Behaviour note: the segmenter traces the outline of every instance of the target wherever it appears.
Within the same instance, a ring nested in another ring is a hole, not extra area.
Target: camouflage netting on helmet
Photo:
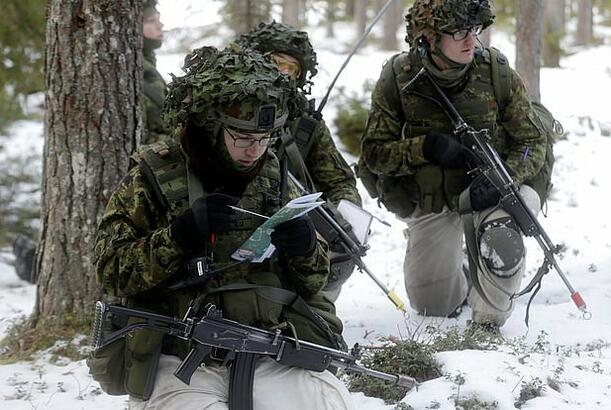
[[[407,35],[405,39],[412,47],[423,36],[430,38],[434,38],[437,33],[450,32],[475,26],[482,24],[484,29],[493,23],[494,16],[490,0],[416,0],[405,16]]]
[[[173,129],[183,126],[189,121],[198,126],[213,129],[221,115],[228,114],[241,120],[251,120],[257,107],[263,104],[276,104],[275,118],[281,117],[287,110],[286,103],[295,89],[294,82],[287,77],[280,74],[271,59],[252,51],[227,49],[220,51],[213,47],[201,47],[186,56],[183,70],[187,73],[181,77],[173,76],[164,105],[164,119]]]
[[[251,48],[260,52],[265,53],[281,52],[290,55],[298,60],[301,67],[301,72],[298,82],[298,86],[309,92],[309,87],[305,87],[312,84],[310,80],[317,74],[318,70],[316,69],[317,61],[316,54],[309,40],[307,32],[298,30],[290,25],[274,22],[268,23],[260,23],[256,28],[245,34],[243,34],[236,40],[236,44],[243,48]]]
[[[143,9],[144,17],[145,19],[151,15],[157,12],[158,12],[156,8],[157,4],[157,0],[143,0]]]

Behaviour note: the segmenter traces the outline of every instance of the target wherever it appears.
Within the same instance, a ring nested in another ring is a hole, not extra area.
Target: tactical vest
[[[244,324],[268,328],[288,320],[294,326],[300,339],[337,348],[341,340],[342,325],[335,313],[334,306],[322,298],[314,295],[306,307],[280,302],[272,289],[280,289],[281,297],[291,293],[282,290],[291,289],[273,257],[262,263],[237,265],[206,282],[205,288],[189,288],[178,291],[159,290],[155,295],[155,300],[132,298],[128,302],[129,306],[151,309],[177,317],[183,317],[190,301],[203,291],[207,293],[201,304],[214,303],[222,310],[224,317]],[[142,148],[131,158],[141,171],[151,191],[161,221],[170,221],[189,208],[189,176],[184,153],[177,143],[160,142]],[[147,399],[152,391],[158,355],[163,345],[163,352],[184,358],[189,350],[186,343],[176,338],[166,339],[154,331],[140,330],[134,332],[132,337],[127,339],[126,358],[126,390],[132,396]],[[266,215],[274,214],[281,206],[281,189],[279,164],[276,156],[269,152],[267,160],[261,171],[247,187],[236,206]],[[206,251],[214,253],[214,268],[218,269],[234,263],[230,256],[251,234],[262,222],[258,219],[238,211],[236,227],[230,233],[217,235],[216,244],[208,243]]]

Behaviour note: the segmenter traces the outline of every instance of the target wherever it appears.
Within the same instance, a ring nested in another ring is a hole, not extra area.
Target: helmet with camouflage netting
[[[424,37],[432,39],[439,33],[450,33],[459,30],[481,25],[485,29],[493,23],[494,16],[490,0],[416,0],[409,10],[405,17],[407,33],[405,40],[413,47],[417,44],[418,40]]]
[[[300,65],[301,72],[297,80],[298,86],[306,91],[305,89],[306,85],[311,85],[311,78],[317,74],[318,70],[316,70],[317,60],[316,54],[309,40],[308,35],[305,31],[301,31],[289,25],[273,21],[270,23],[261,23],[254,29],[247,33],[243,34],[236,40],[236,44],[244,48],[251,48],[260,52],[265,53],[281,52],[289,55],[297,59]]]
[[[250,50],[225,49],[220,51],[213,47],[203,47],[195,50],[186,56],[183,70],[187,73],[181,77],[174,77],[170,84],[164,107],[164,119],[174,129],[185,127],[189,123],[207,129],[214,138],[223,126],[247,132],[273,132],[282,127],[288,116],[287,104],[295,87],[293,81],[279,73],[274,63],[269,58]]]
[[[158,12],[157,7],[156,9],[157,4],[157,0],[143,0],[143,11],[144,19],[145,19]]]

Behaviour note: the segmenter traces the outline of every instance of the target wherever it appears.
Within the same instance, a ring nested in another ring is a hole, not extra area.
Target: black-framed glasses
[[[459,30],[454,32],[448,32],[445,34],[451,35],[454,40],[457,41],[461,41],[465,39],[469,34],[480,35],[483,30],[483,26],[481,25],[477,25],[466,29]]]
[[[272,145],[276,142],[278,138],[272,136],[270,132],[261,135],[264,135],[260,138],[256,138],[251,134],[244,134],[238,133],[234,134],[228,127],[224,127],[224,129],[232,139],[234,147],[239,148],[249,148],[256,144],[262,147],[266,147]]]

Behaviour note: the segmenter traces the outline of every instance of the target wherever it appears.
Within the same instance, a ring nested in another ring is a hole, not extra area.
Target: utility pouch
[[[425,213],[440,213],[444,207],[445,201],[443,182],[443,174],[440,167],[433,165],[424,165],[415,173],[415,179],[419,192],[419,207]]]
[[[127,394],[125,387],[125,363],[126,345],[125,338],[123,337],[100,349],[96,349],[90,352],[86,362],[93,379],[99,383],[102,390],[109,395],[123,395]],[[101,321],[94,323],[93,334],[109,334],[124,327],[124,324],[114,322],[110,319],[103,322]],[[98,330],[94,327],[101,327]]]

